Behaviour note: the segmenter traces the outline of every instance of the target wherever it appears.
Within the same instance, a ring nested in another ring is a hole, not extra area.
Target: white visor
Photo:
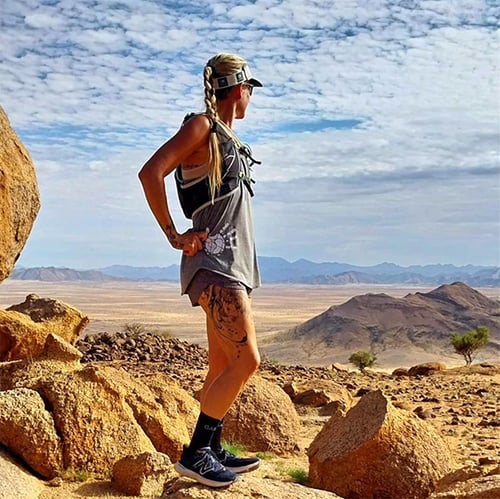
[[[254,78],[252,76],[248,65],[244,65],[239,72],[229,75],[218,77],[213,78],[213,86],[214,90],[226,88],[234,86],[244,82],[247,82],[252,85],[258,87],[262,87],[262,83]]]

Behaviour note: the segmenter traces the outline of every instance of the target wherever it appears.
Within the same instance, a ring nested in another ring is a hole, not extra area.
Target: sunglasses
[[[243,86],[248,89],[250,97],[253,93],[253,87],[254,89],[253,85],[247,83],[243,83]]]

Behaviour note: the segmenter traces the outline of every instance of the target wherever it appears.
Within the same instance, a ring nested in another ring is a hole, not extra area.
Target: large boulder
[[[125,399],[124,394],[110,387],[110,383],[103,383],[104,372],[97,368],[89,367],[77,371],[55,374],[37,383],[36,389],[52,409],[54,421],[63,442],[63,458],[65,467],[100,474],[107,474],[117,460],[130,454],[137,454],[148,451],[155,451],[153,444],[135,418],[133,410]],[[111,376],[110,369],[106,375]]]
[[[29,294],[23,303],[12,306],[5,310],[0,310],[0,361],[6,361],[36,358],[44,347],[47,336],[52,333],[56,334],[73,345],[89,322],[88,317],[74,307],[53,299],[41,298],[35,294]]]
[[[420,499],[427,498],[434,489],[437,481],[452,469],[451,452],[447,444],[435,429],[428,423],[409,412],[395,408],[380,390],[368,392],[344,417],[340,411],[328,421],[312,443],[308,451],[310,467],[309,476],[312,486],[332,491],[343,497],[351,497],[396,499],[405,498]]]
[[[62,459],[62,468],[70,468],[107,475],[116,461],[126,456],[158,451],[168,455],[173,462],[179,459],[183,443],[188,442],[190,436],[184,417],[191,420],[198,411],[198,403],[179,387],[177,383],[162,375],[152,376],[150,382],[152,389],[123,370],[107,366],[88,366],[83,368],[79,361],[81,353],[56,335],[49,335],[43,352],[35,359],[0,363],[0,423],[7,429],[0,433],[0,441],[43,476],[56,476],[61,468],[55,445],[46,445],[43,449],[51,454],[45,458],[46,469],[40,469],[34,465],[32,455],[35,449],[29,449],[25,442],[37,442],[50,434],[49,428],[54,426],[56,435],[61,439]],[[32,435],[37,428],[33,421],[41,428],[38,435]],[[27,417],[30,424],[24,424],[23,414]],[[28,415],[38,412],[38,419]],[[7,440],[10,434],[15,436],[14,440]],[[12,428],[19,432],[17,436]]]
[[[0,443],[6,446],[16,455],[22,456],[25,463],[42,476],[49,479],[58,475],[63,468],[61,439],[57,433],[52,417],[45,407],[44,402],[37,392],[26,388],[17,389],[0,392]]]
[[[300,421],[294,405],[286,393],[276,384],[266,380],[257,375],[250,380],[225,417],[222,438],[228,441],[241,443],[250,451],[270,451],[277,455],[281,455],[299,450],[298,439],[300,432]]]
[[[167,375],[162,373],[157,373],[140,377],[139,380],[147,386],[155,394],[156,400],[162,407],[165,414],[171,423],[177,430],[177,435],[180,442],[184,438],[186,442],[189,440],[190,436],[194,430],[199,414],[200,407],[198,401],[182,388],[178,382]]]
[[[135,379],[123,369],[118,370],[111,367],[96,367],[92,370],[96,381],[111,392],[120,395],[132,410],[135,419],[152,443],[156,450],[169,456],[172,461],[177,461],[181,456],[183,443],[189,441],[189,434],[183,417],[179,412],[176,399],[170,392],[170,387],[175,391],[176,383],[164,380],[163,389],[164,393],[159,397],[140,379]],[[193,404],[196,408],[197,404],[193,399]]]
[[[34,166],[30,156],[10,124],[7,116],[0,105],[0,282],[10,275],[25,245],[40,207],[40,198]]]

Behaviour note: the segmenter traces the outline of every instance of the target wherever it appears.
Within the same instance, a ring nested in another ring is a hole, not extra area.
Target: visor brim
[[[251,78],[246,82],[255,87],[263,87],[263,84],[258,80],[254,78]]]

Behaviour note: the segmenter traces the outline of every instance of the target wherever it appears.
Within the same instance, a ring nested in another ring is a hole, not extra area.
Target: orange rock
[[[0,361],[6,361],[36,358],[41,352],[44,347],[47,336],[52,333],[57,335],[73,345],[88,323],[88,317],[75,308],[57,300],[41,298],[35,294],[27,295],[25,302],[10,307],[6,310],[0,310]]]
[[[251,379],[229,411],[224,420],[224,427],[222,438],[228,441],[241,443],[251,451],[270,451],[278,455],[299,450],[298,439],[300,432],[300,420],[293,404],[288,396],[278,385],[264,379],[257,375]]]
[[[332,417],[313,441],[308,451],[310,467],[309,472],[310,483],[314,487],[332,491],[343,497],[360,497],[367,499],[380,497],[399,499],[425,499],[433,490],[436,482],[452,468],[451,452],[447,444],[432,426],[406,411],[396,409],[382,393],[378,390],[367,393],[344,417],[340,412]]]
[[[0,196],[0,282],[10,275],[31,231],[34,222],[40,208],[40,198],[34,166],[30,156],[15,132],[11,127],[7,116],[0,106],[0,177],[1,181]]]

